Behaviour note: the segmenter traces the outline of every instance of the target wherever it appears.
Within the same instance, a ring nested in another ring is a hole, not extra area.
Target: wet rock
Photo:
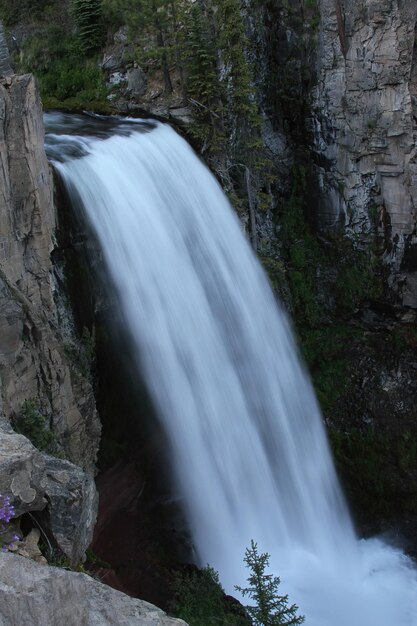
[[[78,626],[82,624],[101,626],[185,626],[185,622],[167,616],[163,611],[148,603],[125,595],[106,586],[84,574],[72,572],[62,569],[39,564],[19,556],[4,553],[0,555],[0,623],[9,626],[59,626],[64,623],[68,626]]]

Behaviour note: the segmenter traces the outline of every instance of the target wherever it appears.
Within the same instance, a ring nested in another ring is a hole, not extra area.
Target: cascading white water
[[[201,564],[209,563],[219,571],[221,580],[229,591],[246,579],[242,558],[251,539],[271,555],[271,563],[283,581],[282,588],[300,608],[310,626],[417,626],[417,577],[410,561],[400,552],[377,540],[357,542],[334,470],[319,411],[310,382],[298,358],[287,319],[276,302],[264,274],[241,231],[240,225],[215,179],[187,145],[170,127],[158,123],[152,131],[115,135],[106,140],[61,136],[52,155],[61,154],[56,166],[70,191],[75,190],[101,245],[109,274],[118,294],[121,310],[137,354],[137,365],[145,379],[171,445],[172,464]],[[83,157],[72,158],[74,146]]]

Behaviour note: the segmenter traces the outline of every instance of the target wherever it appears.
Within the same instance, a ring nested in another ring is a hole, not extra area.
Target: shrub
[[[21,20],[30,18],[35,19],[42,15],[42,13],[49,4],[51,4],[51,0],[13,0],[13,3],[9,0],[0,0],[0,19],[3,20],[6,26],[11,26],[16,24]]]
[[[84,52],[88,53],[98,49],[103,42],[103,12],[101,0],[71,0],[71,13],[78,29],[79,41]]]
[[[201,570],[196,569],[191,571],[177,573],[174,582],[175,592],[174,611],[176,615],[184,620],[191,626],[207,626],[220,624],[224,626],[245,626],[249,623],[244,618],[233,611],[227,603],[227,599],[220,583],[218,573],[212,568],[208,566]]]
[[[14,417],[12,424],[15,431],[25,436],[40,450],[50,451],[55,439],[54,435],[48,427],[45,418],[41,413],[35,400],[26,400],[23,404],[19,414]]]
[[[68,33],[62,26],[53,24],[43,28],[41,35],[37,34],[27,39],[23,45],[22,65],[21,70],[33,72],[39,80],[41,94],[44,105],[49,105],[53,98],[56,102],[55,106],[68,103],[69,107],[74,109],[93,108],[89,103],[100,102],[106,104],[107,91],[103,73],[95,61],[80,54],[80,44],[77,36],[72,33]]]

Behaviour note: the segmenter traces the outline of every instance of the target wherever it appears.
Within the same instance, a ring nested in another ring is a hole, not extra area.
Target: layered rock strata
[[[321,15],[318,49],[318,82],[313,91],[312,124],[320,190],[319,223],[325,229],[341,226],[363,246],[372,243],[376,234],[384,254],[384,261],[390,268],[390,284],[403,306],[417,308],[417,238],[416,231],[417,185],[416,109],[417,81],[415,33],[417,15],[417,5],[412,2],[399,2],[392,0],[370,0],[360,3],[350,0],[320,0],[319,5]]]

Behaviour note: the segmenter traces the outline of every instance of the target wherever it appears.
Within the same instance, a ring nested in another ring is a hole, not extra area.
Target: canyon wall
[[[52,176],[44,151],[44,133],[41,107],[33,76],[26,75],[5,78],[0,86],[0,314],[0,411],[5,417],[18,419],[27,402],[44,417],[47,428],[53,431],[57,447],[70,460],[90,471],[94,470],[100,432],[92,387],[87,377],[79,373],[71,360],[69,347],[75,339],[71,330],[71,313],[63,307],[58,306],[54,298],[59,296],[51,260],[51,253],[54,247],[55,217]]]
[[[91,381],[79,372],[69,356],[69,347],[77,345],[69,309],[65,305],[59,292],[51,261],[56,226],[52,175],[45,154],[42,110],[34,78],[30,75],[17,76],[11,71],[4,40],[0,33],[2,57],[0,91],[0,423],[0,494],[9,496],[16,516],[30,514],[54,548],[61,551],[73,565],[81,561],[91,540],[97,509],[97,495],[93,479],[100,431]]]
[[[361,246],[377,244],[383,252],[384,262],[390,269],[389,284],[401,304],[414,310],[417,306],[416,221],[417,197],[417,149],[416,145],[417,83],[417,50],[415,39],[417,5],[412,2],[389,0],[371,0],[359,3],[349,0],[320,0],[319,7],[321,17],[318,35],[317,70],[317,83],[312,91],[311,122],[320,193],[318,213],[320,228],[325,229],[340,227]]]

